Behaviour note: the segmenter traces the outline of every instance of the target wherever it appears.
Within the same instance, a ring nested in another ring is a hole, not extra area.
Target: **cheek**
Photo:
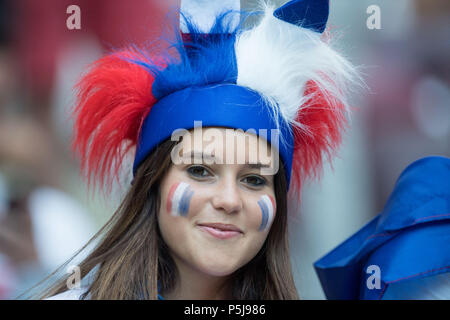
[[[258,231],[264,232],[270,229],[270,227],[274,219],[276,212],[276,205],[274,199],[271,195],[263,195],[257,202],[259,211],[260,223]]]
[[[188,183],[182,182],[178,182],[173,184],[169,190],[166,201],[166,212],[172,216],[181,216],[185,217],[188,215],[191,203],[191,200],[194,194],[194,190]]]
[[[165,242],[172,251],[179,253],[185,251],[186,240],[189,234],[190,226],[189,214],[195,211],[192,205],[193,199],[197,193],[189,183],[178,181],[170,185],[166,192],[162,194],[162,205],[158,215],[158,222],[162,237]]]

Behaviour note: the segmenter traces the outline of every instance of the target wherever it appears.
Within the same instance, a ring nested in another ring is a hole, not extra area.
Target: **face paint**
[[[262,213],[262,221],[260,226],[259,231],[263,231],[264,230],[270,226],[274,218],[275,212],[275,202],[273,198],[269,195],[265,195],[261,197],[261,199],[257,201],[259,205]]]
[[[194,192],[191,188],[190,185],[184,182],[178,182],[170,188],[168,196],[166,206],[168,214],[169,212],[173,216],[185,216],[188,214],[189,210],[190,201]]]

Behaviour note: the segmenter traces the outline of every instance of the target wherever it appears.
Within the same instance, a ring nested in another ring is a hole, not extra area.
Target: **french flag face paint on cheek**
[[[170,188],[167,200],[166,209],[167,207],[167,212],[173,216],[187,216],[189,209],[191,199],[194,193],[189,184],[182,182],[178,182]]]
[[[262,219],[259,231],[261,231],[265,230],[270,227],[273,221],[275,213],[276,208],[275,206],[275,202],[272,196],[268,195],[263,195],[259,201],[258,199],[258,203],[260,207],[262,215]]]

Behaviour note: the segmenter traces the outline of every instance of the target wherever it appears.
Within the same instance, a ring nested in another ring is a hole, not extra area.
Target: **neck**
[[[174,257],[174,260],[178,269],[178,273],[179,277],[174,289],[169,292],[162,293],[163,299],[172,300],[216,300],[231,299],[231,297],[228,284],[230,277],[226,276],[214,276],[203,273],[199,270],[195,269]]]

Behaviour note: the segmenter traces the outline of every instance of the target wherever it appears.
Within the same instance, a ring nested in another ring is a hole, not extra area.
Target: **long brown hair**
[[[65,266],[79,253],[95,241],[100,240],[96,248],[79,264],[81,279],[95,269],[95,274],[87,290],[80,299],[157,299],[159,292],[169,292],[176,283],[178,275],[175,264],[160,233],[157,221],[157,213],[160,207],[159,187],[160,182],[171,166],[170,152],[177,142],[167,140],[158,146],[139,168],[136,173],[134,181],[124,199],[112,217],[83,248],[50,276],[54,275]],[[282,164],[275,178],[275,193],[277,205],[277,213],[265,243],[256,256],[248,263],[235,272],[232,279],[232,299],[299,299],[292,275],[289,253],[288,238],[286,180]],[[38,298],[46,298],[67,291],[67,275],[39,294]]]

